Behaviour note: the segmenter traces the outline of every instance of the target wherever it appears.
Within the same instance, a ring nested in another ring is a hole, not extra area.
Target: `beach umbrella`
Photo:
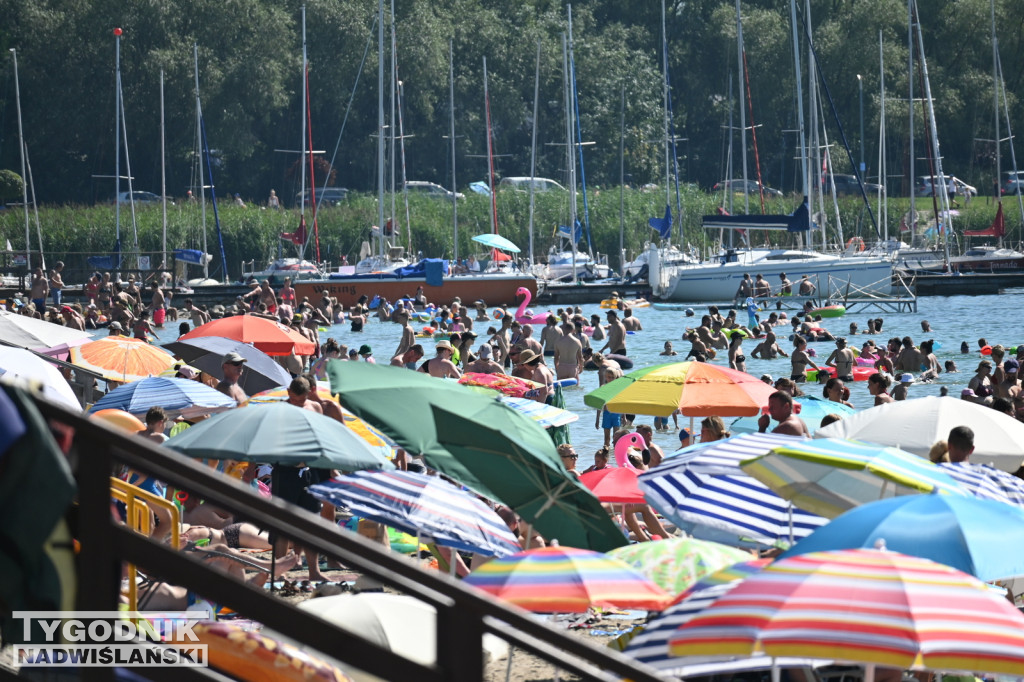
[[[1024,547],[1024,510],[1008,506],[1000,502],[972,498],[930,494],[912,495],[869,503],[846,512],[799,542],[783,554],[782,558],[821,551],[874,547],[881,542],[888,549],[905,554],[926,558],[953,567],[987,581],[1024,575],[1024,552],[1009,548]]]
[[[1002,471],[1015,472],[1024,461],[1024,452],[1020,445],[1024,440],[1024,424],[1009,416],[983,405],[950,397],[931,396],[901,401],[896,401],[867,409],[821,429],[815,434],[816,438],[844,438],[862,440],[896,447],[926,458],[934,442],[947,439],[951,429],[962,425],[970,427],[975,433],[975,449],[971,456],[972,463],[991,464]]]
[[[557,539],[564,545],[589,548],[603,551],[625,544],[625,538],[595,497],[577,480],[565,471],[550,438],[540,425],[499,401],[494,393],[480,393],[459,384],[399,368],[332,360],[327,367],[332,391],[338,394],[341,405],[382,430],[412,455],[422,455],[428,465],[482,495],[510,507],[548,539]]]
[[[550,405],[526,398],[517,398],[509,396],[501,396],[499,400],[538,423],[542,427],[548,429],[562,427],[578,420],[579,416],[575,413],[554,405]]]
[[[497,234],[488,233],[474,236],[473,235],[472,240],[485,246],[513,253],[518,253],[521,251],[519,247],[506,238]]]
[[[215,415],[170,438],[164,445],[193,458],[218,459],[337,469],[345,471],[392,468],[392,464],[378,451],[341,423],[315,412],[284,403],[263,406],[259,409],[235,409]]]
[[[297,332],[275,321],[251,315],[236,315],[211,321],[178,338],[177,343],[187,342],[202,337],[223,337],[253,346],[270,356],[288,355],[293,352],[297,355],[312,355],[315,351],[315,344]]]
[[[674,537],[655,541],[636,543],[610,551],[608,555],[621,560],[635,569],[671,595],[677,595],[687,590],[702,578],[724,568],[750,559],[749,552],[718,543],[689,537]]]
[[[676,670],[683,666],[684,660],[679,657],[670,655],[668,644],[671,637],[678,628],[734,588],[740,581],[758,571],[768,563],[767,559],[737,564],[716,572],[700,580],[678,597],[676,601],[644,626],[642,630],[631,639],[623,651],[626,655],[668,674],[677,675]]]
[[[796,507],[773,492],[767,486],[746,474],[739,467],[741,462],[769,451],[771,447],[784,443],[803,440],[795,437],[775,434],[745,434],[727,439],[690,446],[674,453],[659,466],[642,474],[637,481],[648,503],[668,519],[693,536],[735,546],[772,546],[804,537],[828,520]]]
[[[104,338],[71,348],[70,355],[71,363],[99,374],[105,379],[125,383],[153,376],[157,376],[174,364],[174,359],[170,354],[141,340],[120,336]]]
[[[812,396],[800,396],[795,399],[795,404],[799,405],[799,409],[794,411],[805,424],[812,435],[819,429],[822,418],[831,414],[837,414],[845,419],[850,415],[856,413],[856,409],[843,404]],[[758,422],[759,416],[750,416],[740,417],[729,423],[729,429],[734,433],[756,433],[759,429]],[[769,432],[778,423],[773,421],[768,428]]]
[[[797,441],[773,448],[769,453],[740,464],[742,470],[765,484],[782,497],[813,513],[832,518],[856,506],[881,499],[935,490],[945,495],[967,496],[966,492],[949,476],[929,461],[895,448],[842,439],[815,439]]]
[[[326,482],[310,486],[307,491],[316,498],[334,505],[347,507],[357,516],[379,522],[415,536],[423,536],[430,542],[464,551],[490,556],[506,556],[519,552],[521,547],[517,539],[494,510],[474,496],[439,477],[412,472],[396,471],[361,471],[331,479]]]
[[[678,409],[682,415],[690,417],[721,416],[747,416],[759,414],[762,407],[768,404],[768,397],[777,390],[749,374],[713,364],[694,362],[677,362],[652,366],[632,372],[587,394],[584,400],[586,405],[616,413],[639,414],[666,417]]]
[[[71,347],[78,346],[90,341],[94,334],[88,332],[74,329],[25,315],[0,310],[0,338],[9,343],[19,347],[34,350],[54,357],[66,355]]]
[[[864,549],[812,553],[778,560],[748,578],[676,630],[669,643],[672,655],[730,655],[806,656],[906,669],[960,670],[1018,675],[1024,674],[1024,617],[1005,598],[992,593],[977,579],[948,566],[894,552]]]
[[[162,407],[170,418],[181,416],[188,419],[219,412],[236,407],[237,403],[234,399],[202,383],[186,379],[185,378],[149,377],[120,386],[105,395],[89,410],[90,414],[106,409],[118,409],[143,418],[151,407]]]
[[[579,479],[601,502],[620,504],[645,504],[644,496],[638,485],[638,470],[621,467],[607,467],[581,474]]]
[[[383,448],[382,454],[389,457],[392,450],[399,447],[397,443],[382,431],[356,416],[343,407],[341,409],[345,425],[354,431],[370,445],[379,448]],[[264,405],[285,402],[288,398],[287,386],[278,386],[272,389],[262,391],[251,396],[243,405]],[[318,398],[338,403],[338,398],[330,393],[329,389],[319,384],[316,389]]]
[[[968,462],[951,463],[943,462],[937,465],[963,488],[976,498],[995,500],[1024,509],[1024,480],[986,464],[975,464]]]
[[[197,369],[222,381],[224,377],[222,368],[224,355],[231,352],[238,353],[247,361],[237,384],[248,394],[252,394],[290,383],[291,376],[284,368],[264,352],[253,346],[234,339],[216,336],[203,336],[164,344],[163,347],[178,356]]]
[[[82,407],[77,397],[68,382],[57,368],[31,351],[22,348],[0,345],[0,375],[7,380],[19,379],[31,382],[38,382],[41,387],[44,398],[62,405],[76,412],[81,411]]]
[[[523,551],[514,555],[493,560],[470,573],[462,582],[529,611],[548,613],[582,613],[593,607],[610,607],[660,610],[670,599],[669,595],[636,571],[621,561],[597,552],[569,547],[552,546]]]

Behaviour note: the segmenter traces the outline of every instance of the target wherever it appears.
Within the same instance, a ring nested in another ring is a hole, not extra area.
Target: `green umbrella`
[[[330,361],[327,368],[332,392],[338,394],[340,403],[361,418],[384,431],[410,453],[423,455],[428,465],[485,496],[508,505],[547,538],[559,540],[562,544],[601,551],[625,544],[625,539],[595,498],[585,487],[565,472],[550,437],[541,426],[490,395],[477,393],[452,381],[446,381],[404,369],[344,361]]]
[[[714,542],[690,537],[679,537],[632,544],[612,551],[607,554],[625,562],[670,594],[677,595],[688,589],[699,580],[727,567],[752,559],[749,552]]]
[[[342,423],[314,412],[284,402],[229,410],[193,426],[166,441],[165,445],[190,457],[210,459],[223,459],[291,465],[303,464],[315,468],[340,469],[346,471],[393,468],[391,464],[379,451]]]

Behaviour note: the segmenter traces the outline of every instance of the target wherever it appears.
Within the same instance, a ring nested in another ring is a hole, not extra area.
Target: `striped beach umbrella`
[[[550,428],[564,426],[578,420],[579,416],[574,412],[552,405],[525,398],[502,396],[499,400],[525,415],[545,428]]]
[[[355,515],[387,525],[412,535],[418,535],[437,544],[489,556],[508,556],[521,550],[519,542],[496,512],[469,492],[456,487],[439,477],[405,471],[361,471],[331,479],[326,482],[310,486],[308,490],[314,497],[338,506],[347,506]]]
[[[887,551],[862,549],[813,553],[779,560],[745,580],[679,628],[670,640],[670,653],[680,656],[703,655],[745,656],[760,653],[770,656],[805,656],[906,669],[952,670],[1024,675],[1024,617],[1007,600],[988,591],[982,582],[955,569],[928,560]]]
[[[974,497],[998,501],[1018,507],[1024,508],[1024,480],[986,464],[976,464],[968,462],[960,462],[956,463],[944,462],[937,466],[952,478]]]
[[[747,434],[723,440],[695,445],[674,453],[658,467],[642,474],[638,480],[648,502],[664,516],[693,536],[735,546],[773,546],[780,543],[786,544],[810,534],[816,528],[826,523],[827,519],[805,511],[784,500],[762,483],[744,473],[739,467],[740,462],[769,451],[771,447],[801,439],[773,434]]]
[[[770,560],[758,560],[731,565],[703,578],[679,596],[673,604],[646,625],[640,633],[634,636],[625,648],[624,653],[639,661],[669,674],[676,674],[673,670],[681,667],[684,661],[678,657],[670,655],[668,643],[677,629],[713,603],[716,599],[732,590],[742,580],[760,570]]]
[[[929,461],[899,449],[843,439],[815,439],[797,441],[773,448],[770,453],[742,463],[741,470],[763,482],[782,497],[807,510],[832,519],[861,504],[887,498],[930,491],[962,497],[968,495],[953,479]]]
[[[204,384],[187,379],[157,376],[149,377],[120,386],[105,395],[90,408],[90,414],[106,409],[118,409],[143,418],[151,407],[161,406],[169,417],[181,416],[188,419],[224,411],[236,407],[237,403],[234,399]]]
[[[675,537],[649,542],[640,542],[611,550],[608,555],[621,560],[649,578],[657,585],[670,594],[677,595],[687,590],[701,579],[719,570],[750,558],[749,552],[718,543],[689,537]]]
[[[144,341],[122,336],[104,338],[71,348],[70,357],[71,363],[102,375],[103,379],[125,383],[153,376],[157,376],[174,364],[174,359],[169,353]]]
[[[586,612],[591,606],[661,610],[671,597],[639,573],[621,561],[598,552],[568,547],[553,546],[524,551],[511,556],[493,560],[472,572],[463,582],[498,598],[531,611],[550,613]]]

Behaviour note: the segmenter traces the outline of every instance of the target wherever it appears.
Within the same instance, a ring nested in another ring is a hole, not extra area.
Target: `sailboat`
[[[573,49],[572,22],[571,5],[568,9],[568,35],[563,37],[564,94],[566,107],[566,126],[569,202],[570,211],[568,225],[558,226],[557,233],[559,244],[550,248],[543,277],[550,281],[590,281],[609,278],[610,270],[606,263],[598,261],[589,247],[589,232],[585,177],[583,173],[583,147],[587,144],[582,141],[578,118],[578,96],[576,84]],[[582,181],[584,205],[584,221],[579,221],[576,188],[578,167]],[[583,253],[577,246],[586,231],[589,251]],[[577,167],[577,148],[579,165]]]
[[[456,297],[466,302],[482,299],[490,305],[516,304],[516,290],[526,288],[535,298],[538,286],[536,277],[518,272],[453,274],[447,260],[427,258],[418,263],[395,268],[392,264],[396,259],[403,260],[402,247],[390,245],[384,230],[373,228],[376,253],[365,243],[361,260],[354,274],[332,274],[328,277],[296,281],[294,287],[298,298],[306,297],[319,299],[324,294],[336,298],[341,306],[353,306],[363,295],[369,300],[378,296],[393,301],[413,295],[420,286],[431,303],[450,304]],[[378,225],[388,227],[384,213],[385,159],[385,136],[387,128],[384,113],[384,0],[378,0],[378,47],[381,57],[378,61],[377,183],[378,187]]]
[[[649,246],[650,261],[649,279],[655,297],[663,300],[684,302],[733,300],[745,275],[760,274],[774,289],[783,274],[798,276],[806,275],[815,285],[820,296],[828,296],[833,285],[854,292],[886,294],[891,291],[892,262],[888,257],[863,256],[850,253],[836,255],[793,248],[726,248],[712,260],[705,263],[662,268],[656,247]],[[805,198],[791,215],[712,215],[703,217],[703,228],[720,230],[731,235],[738,231],[765,230],[785,231],[801,238],[806,235],[809,244],[812,231],[809,173],[804,172]],[[740,47],[739,64],[743,84],[743,55]],[[746,126],[741,96],[741,130]],[[802,94],[798,77],[798,101],[802,103]],[[791,13],[795,23],[795,7]],[[731,236],[727,243],[735,243]]]

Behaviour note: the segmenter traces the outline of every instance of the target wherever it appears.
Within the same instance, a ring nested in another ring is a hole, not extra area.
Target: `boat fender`
[[[559,386],[564,388],[578,385],[578,380],[575,378],[567,378],[565,379],[557,380],[553,382],[553,386]]]
[[[986,356],[990,356],[992,353],[992,347],[989,345],[984,345],[980,350],[981,355]]]

